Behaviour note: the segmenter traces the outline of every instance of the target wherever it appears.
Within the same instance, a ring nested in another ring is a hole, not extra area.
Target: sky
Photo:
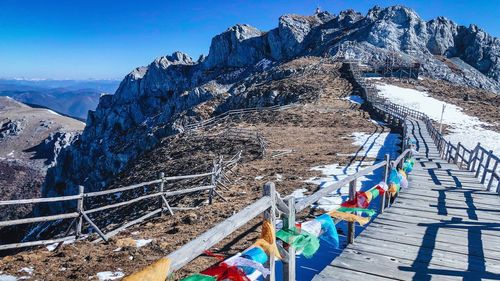
[[[177,1],[161,0],[121,1],[100,0],[0,0],[0,78],[77,79],[120,79],[136,67],[148,64],[157,57],[177,51],[183,51],[196,59],[202,54],[207,54],[213,36],[222,32],[236,23],[246,23],[263,30],[269,30],[277,26],[279,16],[289,13],[308,15],[313,14],[316,6],[335,14],[342,10],[351,8],[364,14],[374,5],[385,6],[400,4],[413,8],[425,21],[440,16],[444,16],[466,26],[473,23],[496,37],[500,37],[500,0],[443,0],[423,1],[323,0],[282,0],[278,1],[264,0],[245,1],[237,0],[187,0]]]

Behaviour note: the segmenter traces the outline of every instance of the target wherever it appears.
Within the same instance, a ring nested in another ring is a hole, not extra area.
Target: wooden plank
[[[399,206],[392,208],[386,215],[395,215],[402,216],[408,218],[418,218],[418,221],[424,221],[420,219],[434,220],[434,223],[441,221],[451,221],[454,216],[445,216],[437,214],[437,212],[430,212],[423,210],[419,210],[415,208],[408,208],[404,206],[399,205]],[[489,223],[493,227],[499,229],[500,225],[496,220],[492,222],[486,221],[483,222],[479,220],[475,219],[466,217],[468,216],[455,216],[456,220],[460,220],[464,223],[473,224],[482,224]]]
[[[149,185],[161,183],[163,181],[169,181],[187,179],[197,178],[202,177],[209,176],[213,174],[211,171],[210,173],[206,173],[193,175],[187,175],[179,176],[165,177],[161,179],[158,179],[146,182],[136,184],[128,186],[112,189],[101,191],[94,192],[90,192],[85,194],[85,197],[92,197],[115,193],[130,190]]]
[[[484,272],[485,270],[493,272],[500,273],[500,264],[497,260],[493,260],[485,258],[484,260],[478,258],[470,257],[465,254],[458,254],[441,250],[424,248],[416,246],[407,245],[392,241],[383,241],[366,237],[359,239],[356,244],[348,247],[349,248],[356,251],[369,252],[380,255],[386,255],[402,259],[408,259],[414,261],[419,261],[431,265],[442,266],[462,270],[467,270],[477,272]]]
[[[102,211],[127,205],[143,200],[150,198],[157,197],[162,195],[162,192],[156,192],[156,193],[145,195],[125,201],[104,206],[92,209],[86,210],[82,213],[89,214],[96,212]]]
[[[283,281],[292,281],[296,280],[296,252],[294,247],[288,246],[288,257],[289,257],[287,262],[283,262]],[[288,211],[287,216],[284,222],[286,228],[291,229],[295,227],[295,218],[296,214],[295,207],[295,198],[291,197],[287,199],[288,205]]]
[[[405,239],[400,239],[398,243],[421,247],[453,252],[453,253],[464,254],[479,257],[484,257],[497,260],[500,262],[500,254],[497,250],[493,250],[487,247],[483,247],[482,240],[480,244],[478,241],[469,241],[468,234],[464,232],[464,236],[460,237],[456,236],[452,238],[443,234],[439,235],[439,230],[437,230],[435,234],[430,232],[424,235],[424,233],[416,233],[411,229],[389,229],[370,227],[360,234],[357,239],[362,239],[363,237],[367,237],[384,241],[394,241],[394,236],[403,237]]]
[[[20,219],[4,221],[0,221],[0,227],[5,226],[9,226],[23,224],[52,221],[57,220],[64,219],[75,218],[79,216],[79,214],[75,212],[71,213],[69,213],[56,215],[46,216],[41,217],[29,218]]]
[[[92,197],[105,195],[130,190],[149,185],[156,184],[160,183],[162,181],[159,179],[155,180],[153,180],[148,182],[144,182],[128,186],[117,188],[101,191],[85,193],[85,197]]]
[[[472,204],[472,203],[476,206],[481,206],[485,208],[493,206],[494,207],[500,205],[500,198],[490,197],[491,196],[486,197],[470,196],[466,193],[444,192],[441,193],[437,192],[423,192],[413,191],[406,189],[401,192],[399,196],[400,196],[401,200],[419,200],[427,202],[429,204],[445,203],[456,204]]]
[[[263,197],[222,222],[175,251],[168,255],[168,258],[172,261],[169,272],[172,272],[179,269],[202,253],[216,244],[240,227],[247,223],[270,207],[271,203],[270,197]]]
[[[350,249],[346,249],[339,259],[334,260],[331,267],[328,267],[325,271],[325,273],[329,271],[331,276],[335,276],[335,269],[340,268],[350,269],[377,276],[381,276],[397,280],[422,280],[420,279],[414,278],[419,276],[414,272],[418,271],[422,273],[429,269],[448,269],[447,267],[432,265],[427,265],[410,260],[389,255],[381,255],[367,251],[363,251]],[[462,278],[450,276],[429,274],[429,278],[424,280],[462,280]],[[407,268],[407,270],[401,270],[402,267]]]
[[[0,206],[10,205],[21,204],[28,204],[43,203],[56,202],[65,201],[76,200],[82,197],[79,195],[72,195],[70,196],[50,197],[44,198],[24,199],[12,200],[0,201]]]
[[[440,194],[434,194],[412,193],[406,192],[409,190],[403,190],[399,195],[400,200],[411,200],[416,199],[436,204],[439,203],[448,203],[453,204],[458,203],[456,204],[465,203],[474,203],[474,205],[485,208],[490,207],[496,207],[500,205],[500,197],[499,200],[478,200],[482,198],[467,198],[463,196],[455,196],[451,197],[447,195],[441,199],[438,195]]]
[[[414,232],[424,234],[427,229],[427,226],[420,226],[414,223],[413,220],[410,221],[407,219],[399,217],[393,218],[388,218],[384,216],[384,218],[379,217],[374,221],[370,223],[370,227],[392,227],[410,229]],[[490,235],[491,232],[485,231],[484,229],[462,228],[440,228],[438,232],[451,237],[450,239],[454,239],[456,237],[460,237],[462,238],[467,236],[469,232],[474,233],[481,233],[483,237],[483,242],[486,243],[490,242],[493,243],[500,243],[500,236]]]
[[[328,267],[314,277],[311,281],[333,281],[331,280],[340,281],[354,281],[358,280],[373,281],[379,281],[398,280],[396,279],[391,279],[383,277],[352,270],[346,269],[345,268],[328,266]]]
[[[106,238],[110,238],[114,236],[120,232],[131,226],[142,222],[147,219],[160,213],[163,209],[159,208],[144,215],[139,218],[132,221],[128,222],[121,226],[105,234]],[[95,239],[97,240],[92,241],[92,243],[96,243],[102,241],[102,238]]]
[[[498,227],[497,225],[492,226],[486,222],[486,223],[469,221],[470,222],[453,222],[450,220],[436,220],[418,217],[412,217],[411,220],[417,228],[425,229],[428,227],[440,228],[440,230],[447,230],[457,232],[464,232],[468,231],[475,232],[480,232],[484,239],[492,237],[496,239],[500,238]],[[383,220],[389,220],[388,224],[389,223],[395,223],[393,222],[402,223],[411,219],[408,217],[402,217],[399,215],[389,215],[389,213],[386,217],[385,214]],[[376,218],[382,222],[382,218]]]
[[[482,210],[487,210],[489,209],[482,209],[472,208],[472,206],[467,206],[465,203],[460,205],[454,205],[459,207],[453,208],[450,204],[449,208],[446,204],[439,206],[436,204],[422,204],[416,200],[411,201],[407,200],[398,200],[394,205],[394,207],[403,210],[416,211],[425,213],[429,213],[433,218],[434,215],[441,216],[441,219],[446,219],[450,217],[459,217],[465,220],[485,221],[492,222],[500,222],[499,210],[491,210],[494,214]],[[442,209],[440,214],[439,209]],[[463,209],[456,209],[461,208]]]
[[[29,242],[17,243],[8,244],[0,245],[0,250],[4,250],[17,248],[28,247],[44,245],[58,243],[66,241],[68,241],[76,239],[76,237],[74,236],[69,236],[67,237],[59,238],[46,240],[42,240]]]

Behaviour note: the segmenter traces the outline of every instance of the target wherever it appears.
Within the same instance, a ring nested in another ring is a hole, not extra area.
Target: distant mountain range
[[[87,116],[87,111],[95,109],[99,101],[99,97],[104,93],[111,94],[115,92],[119,84],[119,80],[36,80],[6,79],[0,81],[0,96],[9,96],[21,102],[34,106],[40,106],[48,108],[65,115],[71,116],[81,120],[85,120]]]

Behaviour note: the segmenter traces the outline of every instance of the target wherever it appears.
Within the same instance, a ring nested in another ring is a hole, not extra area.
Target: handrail
[[[392,168],[393,167],[397,167],[404,159],[408,154],[412,152],[412,149],[407,149],[403,151],[395,160],[391,161]]]
[[[191,175],[176,176],[168,177],[162,177],[158,179],[150,181],[123,187],[94,192],[85,193],[84,197],[92,197],[105,195],[129,190],[134,189],[148,185],[161,183],[162,182],[177,180],[188,179],[198,178],[213,175],[213,171],[208,173],[199,174]]]
[[[169,272],[176,271],[201,254],[205,251],[209,249],[229,235],[265,211],[273,206],[273,199],[269,196],[264,196],[264,197],[249,205],[237,213],[220,223],[180,248],[171,253],[167,256],[171,261]]]
[[[0,206],[8,205],[23,204],[45,203],[54,202],[67,201],[79,199],[82,197],[79,195],[72,195],[70,196],[50,197],[41,198],[25,199],[10,200],[0,201]]]
[[[475,172],[475,177],[478,178],[481,184],[485,184],[488,191],[495,191],[500,195],[500,168],[499,166],[500,158],[490,150],[489,151],[478,143],[474,149],[467,149],[464,145],[459,142],[456,146],[444,138],[443,134],[436,129],[431,119],[425,114],[419,111],[401,105],[395,104],[385,99],[378,96],[376,89],[369,85],[362,76],[358,68],[358,62],[347,62],[350,70],[355,81],[359,84],[363,91],[364,96],[371,106],[386,112],[390,111],[393,113],[401,114],[403,118],[406,115],[424,121],[428,131],[434,142],[442,158],[449,162],[457,164],[459,168],[464,168],[464,162],[467,166],[465,168],[470,171]],[[493,185],[495,179],[497,182],[496,189],[493,190]]]
[[[156,214],[168,211],[172,216],[174,208],[170,207],[168,203],[167,198],[184,194],[192,193],[209,190],[209,204],[212,204],[213,197],[217,196],[226,201],[215,189],[227,179],[225,175],[224,169],[233,167],[241,158],[241,152],[239,152],[228,161],[223,161],[221,157],[218,162],[214,160],[214,167],[211,172],[191,175],[186,175],[165,177],[162,172],[158,179],[122,187],[115,188],[107,190],[85,193],[83,186],[79,186],[79,193],[75,195],[43,198],[24,199],[0,201],[0,205],[29,204],[57,202],[75,200],[77,204],[76,212],[55,215],[0,221],[0,227],[31,223],[44,222],[67,219],[73,219],[64,238],[63,236],[56,239],[33,241],[0,245],[0,250],[41,245],[74,237],[78,238],[81,234],[84,219],[101,237],[101,239],[106,241],[111,237],[127,227],[140,222]],[[160,208],[152,211],[148,211],[145,215],[133,221],[127,222],[105,235],[87,215],[132,204],[144,200],[154,198],[158,198]],[[89,209],[84,209],[84,199],[99,196],[114,194],[135,189],[151,185],[159,185],[159,192],[156,187],[155,192],[148,194],[138,196],[125,201],[114,203],[107,202],[106,205]],[[169,181],[183,180],[188,179],[202,178],[209,177],[211,183],[207,185],[178,190],[164,190],[164,184]],[[76,222],[75,235],[67,236],[71,228]]]
[[[350,182],[368,174],[379,168],[387,165],[387,161],[385,160],[381,162],[362,170],[339,181],[331,184],[317,191],[311,195],[303,199],[296,204],[295,209],[299,212],[303,210],[313,204],[319,200],[323,197],[341,188]]]

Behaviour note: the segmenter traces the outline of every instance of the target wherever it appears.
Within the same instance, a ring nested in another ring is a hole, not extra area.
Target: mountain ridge
[[[183,131],[183,125],[234,108],[283,104],[300,101],[302,93],[273,90],[254,89],[265,81],[278,80],[296,70],[280,70],[279,65],[298,57],[309,56],[333,57],[341,44],[349,41],[358,43],[353,56],[375,67],[384,62],[390,56],[390,50],[397,50],[402,59],[409,62],[416,60],[422,62],[422,74],[437,79],[444,79],[455,83],[492,90],[499,89],[500,58],[500,41],[475,27],[461,27],[443,17],[425,23],[414,11],[402,6],[394,6],[386,8],[374,7],[364,16],[352,10],[343,11],[336,16],[324,11],[311,16],[287,15],[280,17],[278,28],[263,32],[249,25],[237,24],[213,38],[208,56],[202,56],[196,61],[180,51],[156,59],[148,66],[136,68],[124,78],[115,94],[101,96],[96,110],[89,112],[86,129],[68,148],[62,150],[58,157],[59,164],[49,170],[42,191],[43,196],[71,195],[76,193],[76,186],[83,184],[88,191],[103,189],[109,180],[125,168],[129,162],[155,146],[161,138]],[[459,73],[453,71],[443,62],[437,59],[438,54],[454,56]]]

